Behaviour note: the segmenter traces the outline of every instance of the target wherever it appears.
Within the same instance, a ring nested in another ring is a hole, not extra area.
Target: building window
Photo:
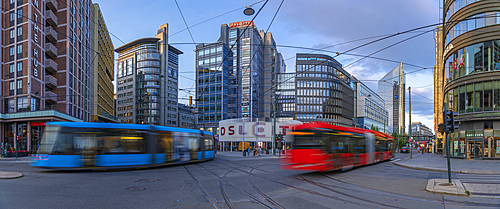
[[[17,18],[22,18],[23,11],[22,7],[20,10],[19,8],[17,14],[18,14]]]
[[[10,14],[10,20],[11,22],[15,20],[15,14],[16,13],[12,12]]]
[[[10,47],[9,53],[11,53],[8,55],[13,56],[15,55],[15,51],[14,47]]]
[[[18,45],[17,48],[17,53],[20,54],[22,53],[22,45]]]
[[[14,64],[10,64],[10,71],[8,72],[13,73],[15,72],[15,68]]]
[[[13,39],[15,36],[15,32],[13,28],[11,31],[10,29],[10,39]]]
[[[17,30],[17,36],[22,36],[23,34],[22,26],[20,27],[18,27]]]

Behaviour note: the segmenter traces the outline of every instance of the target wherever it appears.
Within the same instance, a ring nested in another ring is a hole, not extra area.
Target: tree
[[[379,132],[379,128],[377,127],[375,127],[375,131]]]
[[[372,123],[370,130],[375,130],[375,128],[373,124]]]

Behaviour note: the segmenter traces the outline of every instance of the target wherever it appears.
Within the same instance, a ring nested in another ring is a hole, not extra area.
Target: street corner
[[[23,176],[23,174],[16,172],[6,172],[0,171],[0,179],[10,179],[19,178]]]
[[[429,179],[426,187],[426,191],[436,193],[440,193],[452,195],[464,196],[468,196],[465,189],[464,185],[459,181],[461,180],[453,180],[451,184],[449,183],[448,179]]]

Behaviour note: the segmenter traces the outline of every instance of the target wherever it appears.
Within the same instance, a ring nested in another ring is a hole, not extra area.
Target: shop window
[[[475,93],[474,95],[475,99],[475,103],[474,108],[475,106],[475,112],[479,112],[483,111],[483,83],[476,83],[474,84],[475,88]]]
[[[465,93],[466,87],[464,86],[460,86],[459,89],[459,113],[465,113],[465,109],[466,105],[465,100]]]
[[[484,111],[492,111],[493,109],[493,97],[492,82],[484,82],[484,94],[483,101]]]
[[[470,84],[466,86],[466,102],[465,100],[466,106],[466,113],[473,112],[473,98],[474,88],[473,84]]]
[[[494,96],[493,107],[494,111],[499,111],[500,109],[500,81],[494,81]]]
[[[481,43],[477,44],[475,44],[474,47],[473,52],[474,50],[474,59],[475,73],[482,72],[483,68],[483,61],[482,57],[483,50],[482,52],[483,44]]]

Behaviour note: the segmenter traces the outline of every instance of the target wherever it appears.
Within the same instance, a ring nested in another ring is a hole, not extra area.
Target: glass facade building
[[[295,118],[295,108],[296,102],[295,98],[296,88],[296,84],[295,79],[296,73],[279,73],[278,76],[278,83],[276,95],[276,118],[294,120]]]
[[[372,126],[382,132],[386,133],[388,129],[388,112],[385,108],[385,101],[381,97],[362,82],[356,81],[356,121],[356,125],[362,128],[366,129],[370,129]]]
[[[354,87],[351,75],[345,71],[340,63],[330,56],[319,54],[296,54],[296,100],[295,119],[304,122],[321,121],[335,125],[352,126],[354,117]]]
[[[405,109],[406,105],[405,98],[406,100],[405,88],[406,80],[405,75],[403,69],[403,63],[400,64],[384,76],[378,83],[378,95],[384,100],[384,104],[385,108],[388,112],[388,126],[387,133],[391,135],[394,131],[402,136],[405,132]]]
[[[178,102],[177,93],[178,85],[177,81],[178,77],[178,55],[183,53],[165,42],[168,28],[167,24],[161,26],[155,38],[145,38],[136,40],[120,47],[115,50],[118,54],[117,65],[117,115],[123,123],[154,124],[174,126],[178,126]]]
[[[445,49],[443,54],[444,62],[444,100],[442,104],[444,110],[456,112],[460,127],[446,136],[451,146],[450,154],[455,157],[472,159],[495,158],[500,158],[500,130],[500,109],[500,37],[500,6],[496,0],[483,0],[481,1],[447,1],[445,5],[445,19],[449,21],[445,26]]]
[[[244,118],[250,121],[266,118],[271,119],[271,105],[272,88],[275,84],[276,74],[283,71],[284,65],[281,54],[277,52],[275,44],[271,34],[259,31],[252,21],[242,21],[221,25],[221,35],[216,43],[196,45],[196,94],[197,98],[196,107],[198,115],[198,120],[197,124],[199,128],[205,128],[210,131],[220,120],[238,118]]]

